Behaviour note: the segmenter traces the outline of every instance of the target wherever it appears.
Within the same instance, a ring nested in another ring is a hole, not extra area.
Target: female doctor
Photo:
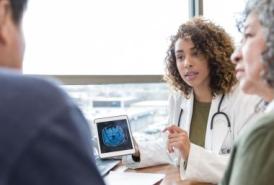
[[[235,75],[235,67],[230,60],[230,56],[234,49],[232,40],[226,32],[218,26],[208,21],[201,18],[194,18],[179,27],[177,34],[171,38],[171,42],[166,59],[166,64],[167,72],[165,78],[167,82],[174,90],[169,99],[169,118],[168,122],[170,125],[165,130],[168,134],[168,140],[161,138],[158,140],[144,143],[136,142],[137,149],[136,153],[123,159],[124,163],[129,167],[136,168],[161,164],[166,163],[174,163],[175,160],[180,168],[181,178],[203,182],[218,183],[223,175],[228,159],[228,155],[235,139],[240,134],[240,130],[244,128],[249,119],[252,119],[258,115],[254,111],[254,106],[261,100],[256,96],[252,96],[244,95],[237,86],[237,81]]]

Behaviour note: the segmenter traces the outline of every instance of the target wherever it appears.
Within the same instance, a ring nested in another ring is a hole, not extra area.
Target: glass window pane
[[[234,38],[236,43],[240,43],[239,42],[241,38],[241,34],[238,31],[236,25],[236,20],[239,15],[242,11],[244,7],[245,3],[245,0],[232,0],[228,1],[212,0],[204,0],[204,16],[209,19],[213,21],[221,26]]]
[[[77,103],[92,127],[93,120],[96,118],[108,116],[128,115],[130,122],[131,128],[136,139],[141,140],[148,140],[159,135],[167,123],[167,100],[169,91],[165,83],[152,83],[148,84],[126,84],[104,85],[67,85],[62,86]]]
[[[169,36],[176,31],[178,25],[188,18],[188,1],[182,0],[30,0],[23,25],[24,27],[27,47],[24,62],[24,73],[33,74],[63,74],[68,75],[77,74],[98,75],[119,74],[117,75],[136,74],[162,74],[164,66],[164,59],[169,42]]]

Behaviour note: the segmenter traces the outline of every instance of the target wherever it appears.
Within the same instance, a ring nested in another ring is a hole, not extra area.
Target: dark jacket
[[[93,184],[100,185],[104,184],[99,174],[93,161],[92,155],[91,138],[88,125],[82,114],[63,91],[51,82],[37,78],[24,76],[13,72],[0,70],[0,168],[0,185],[89,185]]]

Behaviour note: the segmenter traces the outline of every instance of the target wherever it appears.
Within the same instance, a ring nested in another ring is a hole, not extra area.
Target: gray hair
[[[248,0],[244,11],[240,20],[239,19],[237,25],[239,30],[243,29],[243,24],[250,13],[254,13],[257,15],[265,33],[266,47],[265,51],[262,53],[263,61],[263,62],[265,66],[265,72],[264,77],[269,85],[274,88],[274,0]]]

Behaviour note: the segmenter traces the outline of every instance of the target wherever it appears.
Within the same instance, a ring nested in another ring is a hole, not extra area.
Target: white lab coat
[[[213,130],[210,129],[210,124],[212,116],[217,111],[221,96],[213,98],[210,109],[207,125],[205,140],[205,148],[196,145],[191,143],[190,151],[187,164],[187,168],[185,170],[183,165],[184,161],[178,156],[177,164],[180,165],[180,173],[182,179],[190,179],[203,182],[218,183],[221,179],[225,170],[229,157],[228,155],[219,155],[221,147],[222,146],[226,145],[231,147],[236,137],[240,134],[240,130],[246,130],[244,129],[250,120],[256,119],[259,115],[254,113],[254,108],[261,99],[257,96],[244,95],[237,84],[230,93],[225,96],[220,109],[228,115],[231,123],[231,130],[232,137],[226,137],[229,129],[228,130],[227,122],[224,117],[219,115],[214,119]],[[141,162],[134,162],[130,156],[123,157],[123,163],[132,168],[138,168],[167,163],[174,164],[174,154],[171,155],[167,153],[166,144],[166,138],[159,138],[158,140],[142,143],[138,143],[141,158]],[[189,98],[186,98],[178,92],[171,93],[169,100],[169,116],[168,123],[178,125],[180,110],[183,109],[181,120],[180,127],[189,133],[192,115],[194,97],[192,93]],[[226,139],[228,138],[234,138],[232,139]]]

